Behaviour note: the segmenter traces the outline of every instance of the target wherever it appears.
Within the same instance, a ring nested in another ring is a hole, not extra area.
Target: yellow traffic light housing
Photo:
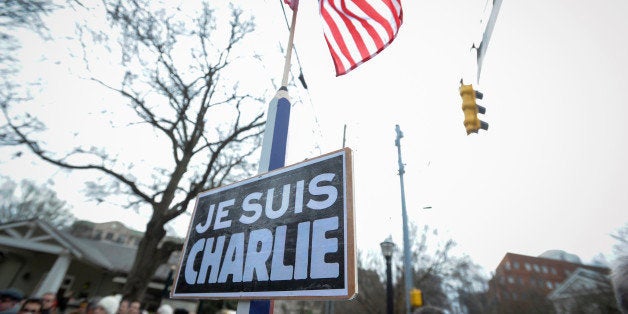
[[[472,85],[466,85],[462,84],[459,90],[462,101],[462,109],[465,116],[464,123],[467,133],[467,135],[471,133],[477,133],[479,129],[488,130],[488,123],[487,123],[478,119],[478,113],[484,114],[486,110],[484,107],[477,105],[476,99],[482,99],[483,95],[479,92],[474,90]]]
[[[414,288],[414,289],[411,290],[410,295],[410,299],[412,307],[419,307],[423,306],[423,300],[422,291],[419,289]]]

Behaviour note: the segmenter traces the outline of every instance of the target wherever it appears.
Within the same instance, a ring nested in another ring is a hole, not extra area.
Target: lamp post
[[[386,261],[386,265],[387,287],[386,286],[387,294],[387,314],[393,314],[393,295],[392,278],[391,259],[395,246],[395,245],[392,241],[390,235],[385,241],[380,243],[381,249]]]

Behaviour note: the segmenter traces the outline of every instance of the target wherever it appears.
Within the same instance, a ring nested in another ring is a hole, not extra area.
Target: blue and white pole
[[[286,87],[282,86],[277,92],[275,96],[269,105],[268,113],[262,146],[262,151],[258,169],[258,173],[260,174],[285,166],[285,160],[290,113],[291,104],[289,98],[288,92]]]
[[[290,33],[286,55],[282,80],[282,86],[277,92],[274,98],[269,104],[265,131],[263,137],[262,150],[259,164],[258,173],[261,174],[285,166],[285,161],[290,112],[291,105],[287,89],[287,84],[293,46],[294,33],[296,22],[297,10],[294,9],[292,19]],[[253,300],[249,301],[238,301],[237,314],[272,314],[274,304],[272,300]]]
[[[275,96],[269,105],[265,131],[263,137],[262,150],[259,164],[258,173],[261,174],[285,166],[285,160],[289,123],[291,105],[286,87],[282,86],[277,92]],[[271,300],[253,300],[249,301],[238,301],[237,314],[268,314],[272,313],[273,303]]]

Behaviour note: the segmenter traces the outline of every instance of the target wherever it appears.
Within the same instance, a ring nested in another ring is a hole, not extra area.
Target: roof
[[[574,254],[568,253],[562,250],[548,250],[538,256],[540,257],[558,260],[569,262],[577,264],[582,264],[581,260],[578,256]]]
[[[574,269],[574,270],[579,267],[584,268],[606,274],[610,273],[610,269],[606,267],[593,265],[588,265],[579,263],[575,263],[567,260],[561,259],[552,258],[543,256],[538,256],[538,257],[519,254],[515,253],[507,252],[501,261],[497,268],[499,269],[505,262],[511,260],[534,261],[543,261],[551,264],[558,265],[567,265]]]
[[[571,274],[567,279],[548,295],[549,300],[553,300],[567,298],[573,298],[574,296],[596,294],[603,292],[613,291],[612,289],[609,277],[599,272],[583,268],[579,268]]]
[[[45,221],[35,218],[31,219],[0,224],[0,245],[53,254],[58,254],[64,251],[69,253],[76,260],[117,273],[129,273],[138,249],[119,244],[76,237],[65,231],[57,229]],[[169,268],[167,265],[161,265],[154,276],[158,279],[166,279]],[[175,253],[168,263],[179,263]]]

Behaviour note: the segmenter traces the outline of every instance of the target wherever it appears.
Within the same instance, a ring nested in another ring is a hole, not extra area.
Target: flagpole
[[[293,12],[291,24],[289,37],[285,60],[284,67],[282,82],[282,86],[287,86],[288,80],[291,64],[291,59],[293,47],[293,42],[295,30],[297,13],[298,13],[298,8],[295,8]]]
[[[293,13],[288,43],[283,72],[282,85],[273,99],[269,104],[266,125],[262,145],[262,150],[258,170],[258,174],[260,174],[285,166],[285,157],[290,111],[290,104],[287,86],[290,69],[294,35],[296,22],[296,16],[298,11],[295,7]],[[274,305],[273,300],[240,300],[237,306],[237,314],[272,314]]]

